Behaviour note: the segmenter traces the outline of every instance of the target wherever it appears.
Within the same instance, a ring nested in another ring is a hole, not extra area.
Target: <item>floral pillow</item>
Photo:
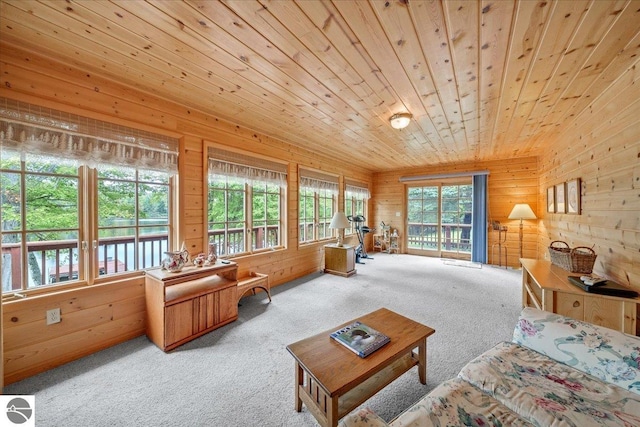
[[[615,384],[640,395],[640,338],[610,329],[556,314],[532,308],[524,308],[521,314],[513,334],[513,342],[522,345],[609,383]]]

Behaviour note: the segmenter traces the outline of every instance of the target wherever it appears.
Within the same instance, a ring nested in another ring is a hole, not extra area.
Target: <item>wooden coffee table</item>
[[[287,349],[295,359],[295,409],[300,413],[303,403],[322,426],[336,427],[340,419],[417,364],[420,383],[426,384],[427,339],[435,330],[387,309],[382,308],[332,329],[289,345]],[[389,336],[390,342],[365,358],[361,358],[339,343],[330,338],[329,334],[355,321],[359,321]]]

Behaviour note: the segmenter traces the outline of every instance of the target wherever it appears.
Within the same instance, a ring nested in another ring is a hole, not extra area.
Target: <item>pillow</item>
[[[523,309],[513,334],[513,342],[530,348],[557,361],[599,378],[606,382],[617,385],[640,395],[640,338],[607,328],[533,308],[528,307]]]

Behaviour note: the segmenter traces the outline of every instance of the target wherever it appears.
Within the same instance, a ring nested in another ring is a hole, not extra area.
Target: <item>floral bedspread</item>
[[[593,376],[558,362],[530,349],[514,343],[505,342],[497,345],[472,361],[461,370],[459,377],[485,392],[524,418],[539,426],[573,426],[577,427],[590,426],[640,426],[640,396],[623,388],[603,381]]]

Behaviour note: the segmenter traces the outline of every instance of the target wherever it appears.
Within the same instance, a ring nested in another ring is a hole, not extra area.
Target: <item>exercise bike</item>
[[[349,221],[354,223],[359,243],[355,250],[355,262],[359,264],[366,264],[360,260],[363,259],[374,259],[371,257],[369,257],[366,251],[364,243],[364,235],[372,231],[368,226],[362,225],[366,219],[363,215],[358,215],[354,216],[350,215],[346,217],[350,220]]]

